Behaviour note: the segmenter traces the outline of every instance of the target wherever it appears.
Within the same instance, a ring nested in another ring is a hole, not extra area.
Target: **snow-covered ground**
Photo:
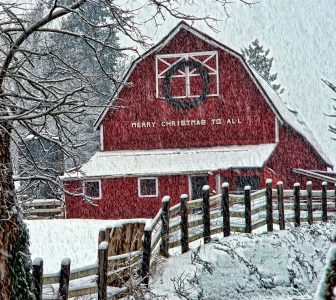
[[[269,234],[259,229],[257,233],[249,234],[235,234],[226,238],[220,238],[207,245],[200,245],[200,241],[194,242],[189,253],[179,255],[179,248],[171,250],[171,258],[163,261],[159,266],[152,277],[151,282],[152,291],[158,295],[166,295],[168,300],[181,299],[219,299],[313,299],[315,291],[321,278],[327,252],[333,243],[332,238],[336,229],[335,223],[304,225],[298,229],[287,226],[287,230],[279,231]],[[44,259],[44,266],[45,274],[58,271],[62,258],[70,256],[72,268],[81,267],[95,262],[97,257],[97,241],[99,229],[121,221],[101,220],[36,220],[27,222],[30,232],[32,258],[39,256]],[[179,287],[181,293],[179,297],[174,285]]]
[[[58,220],[27,220],[25,221],[28,226],[30,235],[30,249],[32,258],[39,257],[43,258],[44,262],[44,273],[53,273],[59,271],[62,259],[66,257],[71,258],[71,268],[79,268],[96,262],[98,250],[98,234],[100,228],[105,228],[114,224],[124,222],[121,220],[104,220],[64,219]]]
[[[333,233],[336,229],[336,224],[317,224],[312,226],[303,226],[299,229],[294,228],[284,231],[277,231],[273,233],[236,234],[219,240],[207,245],[194,248],[191,252],[178,256],[173,256],[164,262],[158,269],[152,279],[152,290],[159,295],[167,295],[169,300],[178,299],[205,299],[209,300],[226,299],[314,299],[314,295],[322,275],[325,262],[325,258],[329,248],[332,244]]]

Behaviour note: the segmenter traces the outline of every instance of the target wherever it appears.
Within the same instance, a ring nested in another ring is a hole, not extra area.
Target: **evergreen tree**
[[[96,26],[99,24],[113,23],[113,18],[109,10],[103,2],[90,2],[81,8],[79,14],[68,17],[63,20],[60,28],[65,31],[75,32],[84,36],[93,36],[100,41],[105,41],[110,47],[106,47],[96,42],[84,39],[75,39],[71,36],[53,36],[54,48],[58,55],[66,60],[71,60],[77,66],[77,70],[82,73],[87,81],[86,84],[91,86],[92,92],[86,103],[86,111],[78,119],[77,127],[71,126],[71,130],[78,144],[86,144],[82,147],[78,148],[78,155],[72,155],[72,160],[66,163],[67,167],[77,166],[87,161],[99,148],[99,132],[94,132],[93,124],[104,106],[108,104],[115,88],[118,83],[118,74],[122,74],[124,70],[124,64],[122,63],[124,56],[120,51],[119,42],[116,29],[112,27]],[[90,25],[94,22],[95,26]],[[114,51],[111,47],[115,47]]]
[[[284,92],[284,88],[281,88],[281,85],[274,82],[277,80],[277,73],[271,74],[271,70],[273,62],[274,57],[268,57],[270,50],[264,50],[263,46],[259,44],[259,40],[255,39],[247,48],[242,49],[242,54],[247,63],[257,71],[270,85],[278,94],[282,94]]]

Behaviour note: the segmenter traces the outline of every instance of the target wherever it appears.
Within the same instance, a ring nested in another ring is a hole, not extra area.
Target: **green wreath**
[[[209,89],[210,77],[206,70],[201,63],[193,60],[187,60],[189,61],[182,60],[171,67],[167,72],[165,77],[163,81],[164,96],[169,103],[176,108],[184,109],[188,109],[199,106],[204,102]],[[173,75],[179,70],[187,66],[188,66],[196,69],[200,75],[204,83],[204,86],[202,92],[199,97],[194,100],[187,102],[180,101],[174,98],[171,93],[170,86],[170,80]]]

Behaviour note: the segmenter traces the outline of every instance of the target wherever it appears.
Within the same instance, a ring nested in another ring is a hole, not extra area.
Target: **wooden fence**
[[[64,202],[60,200],[56,199],[40,199],[30,200],[22,198],[18,200],[20,205],[22,214],[25,219],[62,219],[65,217],[64,210]]]
[[[221,194],[210,197],[209,186],[204,186],[202,199],[188,201],[188,194],[181,195],[181,202],[170,208],[170,196],[165,196],[162,200],[162,207],[150,224],[143,228],[142,241],[142,248],[139,244],[139,235],[137,239],[138,250],[119,255],[109,256],[109,248],[118,243],[116,230],[111,228],[99,232],[98,263],[78,269],[70,270],[70,260],[66,259],[62,261],[60,272],[43,275],[43,261],[39,259],[35,260],[33,264],[34,283],[36,299],[65,299],[97,293],[99,300],[118,299],[124,296],[127,291],[126,287],[116,288],[107,296],[107,286],[124,276],[129,276],[132,271],[137,271],[142,277],[142,284],[148,287],[150,270],[154,255],[159,254],[165,257],[169,257],[169,249],[180,246],[182,253],[189,251],[189,244],[197,240],[203,239],[204,243],[210,243],[212,235],[222,233],[224,237],[229,236],[232,232],[245,233],[250,233],[259,228],[265,226],[268,232],[274,231],[274,225],[278,225],[280,230],[284,230],[288,222],[300,227],[303,222],[310,224],[321,221],[326,222],[330,219],[336,210],[336,190],[327,190],[327,182],[322,183],[321,190],[312,190],[312,182],[307,182],[305,190],[300,188],[300,184],[296,183],[292,190],[284,190],[282,182],[278,182],[276,188],[272,188],[272,180],[266,180],[266,188],[252,193],[249,186],[245,187],[243,195],[229,194],[229,183],[223,183]],[[42,295],[42,286],[59,283],[57,294],[49,297]],[[68,282],[89,276],[93,281],[89,284],[81,285],[71,288]]]

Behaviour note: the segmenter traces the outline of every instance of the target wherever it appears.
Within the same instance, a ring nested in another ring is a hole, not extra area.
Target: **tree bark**
[[[0,222],[0,299],[6,300],[13,299],[34,299],[30,291],[31,287],[31,277],[30,273],[31,265],[29,247],[28,231],[22,220],[15,197],[15,193],[14,184],[12,176],[13,175],[10,152],[10,137],[11,127],[9,123],[2,123],[0,131]]]

